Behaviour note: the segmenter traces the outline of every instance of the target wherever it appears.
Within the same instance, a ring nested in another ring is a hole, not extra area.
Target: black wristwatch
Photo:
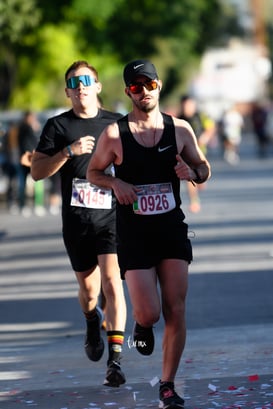
[[[193,169],[194,173],[195,173],[196,177],[194,180],[194,182],[198,183],[202,183],[203,179],[202,181],[202,177],[201,179],[200,176],[197,170],[195,169]]]
[[[70,159],[74,156],[74,154],[72,150],[70,145],[66,146],[67,151]]]

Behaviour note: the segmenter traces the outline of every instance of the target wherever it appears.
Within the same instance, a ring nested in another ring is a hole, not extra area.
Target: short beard
[[[145,113],[149,113],[149,112],[153,111],[156,106],[156,103],[151,104],[141,105],[141,103],[137,102],[137,104],[134,100],[134,105],[141,111]]]
[[[143,106],[145,107],[141,107],[141,111],[145,113],[147,113],[151,112],[154,108],[154,105],[153,107],[147,106]]]

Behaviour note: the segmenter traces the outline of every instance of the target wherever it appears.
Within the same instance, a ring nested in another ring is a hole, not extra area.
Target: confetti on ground
[[[252,375],[248,376],[248,380],[252,382],[259,380],[259,376],[256,374],[254,375]]]
[[[133,392],[133,400],[136,401],[137,399],[137,394],[140,392]]]
[[[209,383],[208,388],[214,392],[218,391],[217,390],[217,387],[215,385],[211,384],[210,385]]]
[[[152,379],[151,378],[150,385],[153,387],[157,384],[159,383],[159,378],[157,376],[155,377]]]
[[[43,390],[25,390],[13,388],[0,392],[0,407],[4,409],[26,409],[34,407],[38,409],[135,409],[158,409],[158,392],[154,387],[160,379],[156,376],[149,381],[139,383],[127,384],[119,388],[106,388],[100,385],[77,387],[67,378],[67,374],[62,374],[69,387]],[[248,371],[241,371],[245,372],[245,376],[230,376],[226,377],[220,376],[209,378],[188,378],[181,376],[176,379],[176,390],[186,401],[185,409],[273,409],[273,379],[272,374],[268,375],[252,374]],[[7,406],[3,406],[2,401],[3,399]]]

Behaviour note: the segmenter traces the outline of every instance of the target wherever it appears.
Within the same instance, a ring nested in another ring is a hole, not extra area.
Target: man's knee
[[[155,323],[159,321],[160,317],[160,311],[153,310],[155,311],[147,310],[138,310],[140,311],[136,311],[134,314],[135,319],[138,324],[144,327],[150,327],[154,325]]]

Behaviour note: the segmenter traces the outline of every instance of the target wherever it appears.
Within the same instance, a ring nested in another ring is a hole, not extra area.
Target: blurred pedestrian
[[[211,142],[215,135],[215,125],[214,121],[206,116],[201,114],[197,108],[197,102],[192,96],[188,95],[183,95],[180,100],[180,110],[178,114],[178,118],[183,119],[189,122],[194,131],[197,138],[198,144],[200,148],[205,155],[207,154],[207,145]],[[200,189],[204,188],[204,184],[195,187],[191,182],[187,182],[187,188],[189,199],[189,208],[190,212],[194,213],[198,213],[201,209],[201,204],[199,192]]]
[[[98,106],[98,95],[103,87],[99,81],[97,70],[86,61],[76,61],[67,70],[65,74],[66,87],[65,91],[72,104],[72,109],[57,116],[49,118],[43,129],[37,148],[32,159],[31,174],[35,180],[46,178],[59,171],[61,179],[63,236],[64,243],[79,285],[79,302],[86,320],[85,352],[88,358],[93,361],[101,360],[104,350],[104,343],[101,333],[103,314],[98,305],[98,298],[100,294],[101,282],[106,300],[106,317],[108,348],[108,355],[106,376],[104,384],[108,386],[117,387],[126,382],[125,376],[121,368],[121,355],[124,338],[126,315],[126,306],[122,282],[120,278],[116,252],[116,201],[111,191],[99,190],[86,180],[86,172],[88,164],[98,137],[103,129],[109,124],[120,118],[120,114],[110,112]],[[107,171],[111,173],[111,166]]]
[[[30,155],[33,151],[37,145],[37,134],[40,129],[40,124],[36,115],[33,111],[26,111],[23,116],[22,120],[18,126],[18,140],[20,160],[19,165],[19,208],[23,215],[29,215],[31,211],[28,205],[27,200],[26,184],[28,175],[30,174],[30,167],[24,164],[25,155]]]
[[[6,199],[7,207],[11,212],[18,211],[18,189],[19,183],[20,161],[20,154],[18,140],[18,126],[16,122],[12,122],[3,137],[3,144],[2,148],[3,154],[3,163],[2,168],[4,173],[7,177]]]
[[[49,213],[53,215],[58,215],[60,212],[60,206],[61,202],[60,195],[60,177],[58,173],[56,173],[48,178],[49,184],[48,192],[48,196]],[[41,216],[45,214],[45,205],[47,201],[46,196],[46,189],[44,185],[44,180],[39,180],[34,183],[34,204],[35,210],[34,208],[36,214]],[[26,151],[21,157],[21,165],[25,166],[30,168],[32,159],[34,152]]]
[[[243,117],[235,104],[228,109],[224,113],[221,119],[219,127],[219,131],[221,132],[221,138],[223,142],[224,152],[224,158],[229,164],[233,165],[237,165],[240,161],[239,150],[242,138],[242,131],[244,123]]]
[[[59,171],[48,178],[49,184],[48,201],[49,213],[52,215],[58,215],[60,214],[61,204],[61,198],[60,194],[61,190],[60,176]]]
[[[251,117],[252,121],[253,129],[257,143],[258,151],[258,155],[261,159],[266,156],[269,145],[269,138],[267,125],[269,120],[268,116],[268,112],[266,107],[264,104],[256,102],[253,105],[251,113]]]
[[[184,409],[184,400],[176,393],[174,383],[176,374],[185,344],[186,331],[185,316],[185,303],[188,281],[188,266],[192,259],[191,243],[188,237],[188,226],[184,222],[185,217],[181,208],[180,191],[180,179],[202,184],[210,175],[210,166],[198,145],[193,130],[187,122],[163,113],[159,110],[159,99],[162,83],[153,64],[146,60],[135,60],[126,65],[124,70],[125,92],[133,104],[132,112],[109,126],[102,132],[87,170],[87,177],[90,182],[107,189],[112,189],[117,199],[117,218],[118,256],[122,279],[126,280],[135,320],[132,345],[143,355],[151,355],[154,348],[153,325],[159,320],[162,310],[164,321],[162,372],[159,389],[160,407],[164,409]],[[113,162],[115,170],[114,175],[105,174],[105,170]]]
[[[30,172],[30,168],[27,163],[27,156],[30,156],[37,144],[37,133],[39,129],[39,123],[35,113],[31,111],[25,111],[20,121],[12,123],[4,137],[3,148],[5,157],[4,170],[8,177],[7,198],[7,203],[8,207],[11,211],[15,211],[18,209],[24,215],[30,215],[30,210],[27,201],[27,193],[26,186],[27,178]]]

